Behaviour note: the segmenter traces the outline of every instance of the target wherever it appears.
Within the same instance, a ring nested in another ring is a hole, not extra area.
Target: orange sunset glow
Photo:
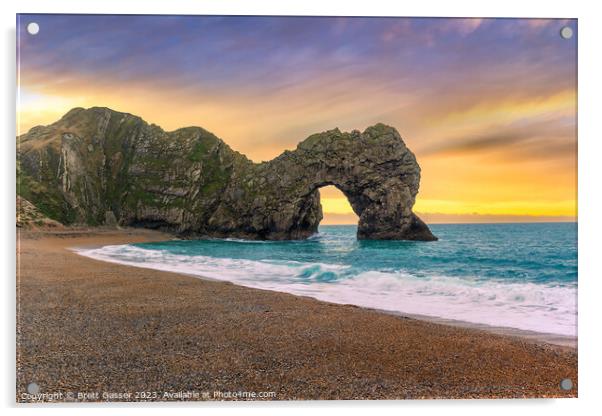
[[[564,40],[557,33],[563,25],[573,25],[576,33],[576,22],[564,20],[463,19],[331,18],[315,19],[254,17],[243,22],[235,18],[207,17],[201,26],[183,17],[161,22],[126,20],[121,16],[91,16],[59,22],[39,15],[40,35],[30,36],[20,27],[18,134],[26,133],[31,127],[53,123],[73,107],[103,106],[137,115],[168,130],[193,125],[202,126],[254,161],[269,160],[314,133],[338,127],[342,130],[363,129],[380,121],[395,127],[416,156],[423,173],[415,210],[429,222],[575,221],[577,216],[576,39]],[[333,186],[320,190],[325,224],[357,223],[357,219],[345,197]]]

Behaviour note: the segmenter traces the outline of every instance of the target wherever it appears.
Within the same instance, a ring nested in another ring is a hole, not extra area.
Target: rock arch
[[[365,239],[436,240],[428,227],[412,211],[420,180],[420,168],[413,153],[408,149],[394,128],[379,123],[361,132],[344,133],[336,129],[313,135],[300,143],[294,151],[286,151],[271,161],[255,164],[209,132],[199,127],[190,127],[168,132],[133,115],[96,107],[89,109],[75,108],[52,125],[36,127],[18,138],[18,174],[21,196],[32,202],[45,215],[64,224],[83,223],[94,225],[109,223],[162,229],[186,236],[236,237],[254,239],[303,239],[315,233],[322,218],[319,187],[333,184],[345,194],[359,218],[357,237]]]
[[[334,184],[347,198],[352,208],[359,218],[357,237],[363,239],[436,240],[427,225],[418,218],[412,211],[420,180],[420,168],[413,153],[407,148],[395,129],[378,123],[362,132],[342,133],[337,129],[314,135],[299,144],[296,150],[286,152],[269,162],[256,166],[255,176],[266,183],[266,188],[274,190],[271,196],[276,209],[268,221],[268,238],[304,238],[316,232],[322,216],[318,188]]]

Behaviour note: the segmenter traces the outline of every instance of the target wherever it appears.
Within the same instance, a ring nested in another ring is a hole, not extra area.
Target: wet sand
[[[259,290],[178,274],[97,261],[72,253],[70,247],[164,240],[172,236],[146,230],[69,230],[52,232],[21,231],[18,243],[17,332],[17,401],[58,401],[212,400],[248,399],[263,400],[320,399],[384,399],[534,397],[577,397],[577,349],[548,343],[542,337],[527,337],[388,314],[349,305],[337,305],[283,293]],[[568,391],[560,389],[560,380],[570,377],[574,387]],[[31,391],[39,390],[37,395],[26,394],[29,383]]]

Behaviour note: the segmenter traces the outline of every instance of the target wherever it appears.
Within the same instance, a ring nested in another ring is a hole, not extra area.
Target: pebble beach
[[[166,240],[172,236],[148,230],[64,229],[54,231],[18,230],[17,255],[17,402],[56,401],[311,400],[577,397],[577,352],[575,347],[556,345],[529,338],[393,315],[354,306],[334,304],[284,293],[249,288],[213,280],[98,261],[77,255],[71,248]],[[568,378],[573,383],[570,391],[560,388],[561,381]]]

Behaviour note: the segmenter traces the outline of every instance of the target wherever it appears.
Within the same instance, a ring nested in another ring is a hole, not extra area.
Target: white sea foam
[[[416,314],[488,325],[500,326],[576,337],[576,287],[525,283],[490,281],[443,276],[418,277],[404,272],[369,271],[353,275],[349,266],[343,265],[281,261],[259,261],[201,256],[179,255],[160,250],[150,250],[128,245],[76,250],[79,254],[101,260],[141,267],[190,274],[196,276],[228,281],[245,286],[313,297],[320,300],[372,308],[408,314]]]

